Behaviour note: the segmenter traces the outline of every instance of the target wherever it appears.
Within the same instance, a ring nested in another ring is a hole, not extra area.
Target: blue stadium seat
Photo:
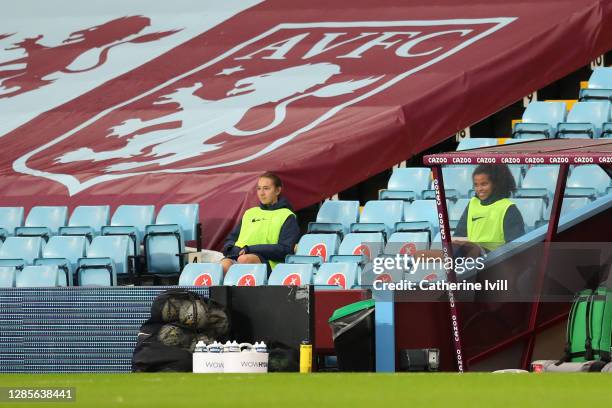
[[[102,235],[125,235],[129,236],[133,246],[133,251],[135,255],[140,255],[140,244],[143,242],[146,226],[153,224],[155,208],[153,205],[121,205],[115,211],[108,226],[103,226],[101,230]]]
[[[359,269],[356,263],[341,262],[337,263],[326,263],[321,266],[314,278],[315,289],[324,289],[328,290],[333,289],[349,289],[354,288],[357,284],[357,278]]]
[[[60,274],[56,265],[45,265],[43,266],[25,266],[16,276],[16,287],[54,287],[59,286],[59,280]]]
[[[562,138],[599,138],[602,132],[603,123],[610,121],[610,113],[611,105],[609,101],[600,101],[598,102],[577,102],[569,113],[566,122],[560,123],[557,128],[557,137]]]
[[[554,194],[556,187],[559,169],[558,165],[543,165],[531,167],[527,172],[522,182],[521,188],[516,191],[515,196],[521,198],[528,198],[539,197],[545,199],[547,203]]]
[[[184,240],[187,241],[194,241],[197,237],[197,229],[199,221],[199,204],[165,204],[160,210],[157,216],[155,224],[158,225],[168,225],[175,224],[180,226],[182,231]]]
[[[434,261],[427,263],[421,263],[408,273],[404,274],[404,279],[411,282],[416,282],[418,283],[426,280],[430,282],[445,281],[446,279],[446,272],[441,262]],[[462,280],[462,279],[458,274],[458,280]]]
[[[101,233],[101,228],[109,223],[110,211],[110,207],[107,205],[101,205],[99,206],[79,206],[74,209],[71,215],[67,226],[59,228],[59,234],[69,236],[86,236],[90,243],[93,238]]]
[[[0,266],[17,266],[19,270],[26,265],[32,265],[35,259],[41,257],[41,254],[44,242],[42,238],[37,236],[38,237],[8,237],[0,247]]]
[[[34,265],[56,265],[60,271],[65,277],[60,277],[60,286],[73,286],[73,275],[76,271],[79,259],[85,257],[87,252],[88,242],[85,236],[53,236],[45,246],[42,251],[42,258],[38,258],[34,260]]]
[[[275,267],[270,276],[268,281],[268,285],[295,286],[312,284],[313,280],[314,268],[312,264],[280,264]]]
[[[338,255],[354,255],[358,257],[362,257],[365,261],[370,261],[383,252],[384,246],[384,238],[382,233],[349,233],[344,238],[340,245],[338,252]]]
[[[412,204],[404,206],[404,222],[398,223],[396,226],[396,231],[400,232],[421,231],[430,231],[431,235],[434,235],[439,229],[439,221],[436,203],[436,200],[416,200]]]
[[[330,256],[337,254],[340,243],[339,237],[335,234],[305,234],[300,239],[297,246],[297,250],[295,255],[287,255],[286,259],[286,263],[295,264],[307,263],[317,265],[317,267],[324,262],[328,261]]]
[[[592,201],[587,197],[564,197],[563,199],[561,211],[560,215],[563,216],[574,211],[579,209],[585,206]],[[549,221],[552,209],[552,205],[549,205],[545,211],[544,217],[545,221]]]
[[[413,255],[415,251],[430,249],[431,236],[429,232],[423,231],[419,232],[397,232],[392,234],[388,240],[384,252],[386,254],[404,254]]]
[[[460,151],[478,148],[494,146],[498,144],[498,138],[467,138],[460,141],[456,150]]]
[[[67,220],[68,208],[64,206],[36,206],[31,208],[26,219],[23,227],[17,227],[15,230],[15,236],[41,236],[46,241],[53,235],[58,235],[59,227],[66,225]]]
[[[458,199],[448,210],[449,221],[451,228],[453,229],[455,228],[463,213],[469,204],[470,198]]]
[[[523,173],[523,168],[521,165],[511,164],[513,165],[508,165],[508,167],[515,181],[515,183],[518,189],[522,185]]]
[[[594,69],[588,81],[588,89],[612,89],[612,67],[599,67]]]
[[[443,167],[443,175],[446,198],[449,199],[466,198],[473,186],[472,174],[476,166],[470,165],[463,166],[455,165]]]
[[[580,90],[579,97],[579,101],[583,102],[588,101],[612,101],[612,89],[594,89],[586,88]]]
[[[99,236],[94,238],[87,250],[87,258],[83,258],[79,259],[77,268],[78,272],[79,285],[84,286],[90,285],[113,286],[117,285],[117,275],[126,275],[129,271],[128,257],[131,253],[131,247],[128,236]]]
[[[386,199],[411,201],[422,196],[422,191],[429,189],[431,178],[431,169],[423,167],[411,167],[407,168],[398,168],[394,169],[388,183],[388,189],[379,191],[379,198],[382,200]]]
[[[543,222],[544,212],[545,207],[544,200],[540,198],[512,198],[511,200],[517,207],[522,216],[525,226],[526,233],[539,226],[539,224]]]
[[[542,102],[534,101],[528,105],[522,117],[522,122],[516,124],[513,130],[512,138],[520,139],[545,138],[553,138],[556,132],[558,124],[565,121],[566,115],[566,106],[565,102]]]
[[[178,285],[185,286],[217,286],[222,284],[223,280],[223,269],[220,263],[188,263],[183,269],[179,278]]]
[[[0,207],[0,242],[4,241],[8,236],[14,236],[14,231],[16,227],[23,226],[24,220],[24,207]]]
[[[351,232],[383,232],[387,238],[395,230],[395,224],[403,220],[403,215],[404,201],[398,200],[373,200],[367,202],[361,214],[359,223],[355,223],[351,225]]]
[[[607,189],[611,184],[610,176],[598,165],[581,165],[575,167],[572,172],[567,181],[566,196],[585,196],[594,198],[597,196],[605,195]]]
[[[345,236],[349,231],[350,225],[358,221],[359,217],[359,201],[326,200],[318,211],[316,222],[309,223],[308,228],[308,233],[338,233]]]
[[[0,288],[6,288],[15,287],[16,283],[16,278],[17,268],[13,266],[0,266]]]
[[[267,266],[264,264],[234,264],[229,269],[224,279],[224,285],[229,286],[259,286],[267,284]]]
[[[185,242],[197,239],[197,230],[199,223],[199,204],[165,204],[156,217],[156,224],[145,226],[144,246],[148,273],[155,275],[179,275],[185,263]]]

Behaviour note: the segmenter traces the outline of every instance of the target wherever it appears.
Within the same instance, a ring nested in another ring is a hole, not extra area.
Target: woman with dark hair
[[[267,172],[259,176],[256,189],[260,205],[246,210],[241,220],[227,237],[223,249],[224,257],[221,262],[225,274],[234,263],[264,263],[268,265],[268,272],[279,262],[283,262],[287,254],[291,254],[299,238],[299,228],[296,217],[288,201],[281,195],[282,183],[279,177],[275,174]]]
[[[516,184],[508,166],[483,164],[478,166],[472,174],[475,194],[462,214],[454,233],[455,238],[466,237],[469,242],[477,244],[489,252],[504,244],[517,238],[525,233],[523,218],[518,209],[509,199],[511,195],[516,189]]]

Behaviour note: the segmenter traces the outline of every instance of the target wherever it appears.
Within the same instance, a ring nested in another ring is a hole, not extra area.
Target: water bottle
[[[206,345],[204,341],[198,341],[195,347],[194,352],[195,353],[203,353],[208,352],[207,346]]]
[[[268,353],[267,345],[262,341],[263,342],[257,342],[254,344],[254,348],[256,352],[261,353]]]
[[[233,342],[227,341],[224,346],[223,348],[223,352],[227,353],[228,352],[240,352],[240,345],[235,341],[233,341]]]
[[[217,342],[218,341],[214,341],[212,344],[208,345],[208,352],[211,353],[222,353],[223,351],[223,346],[222,344]]]

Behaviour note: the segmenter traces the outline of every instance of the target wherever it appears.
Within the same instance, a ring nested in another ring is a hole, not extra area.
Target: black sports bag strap
[[[562,363],[571,361],[572,356],[571,353],[571,337],[573,329],[573,324],[576,311],[579,302],[581,297],[580,293],[576,295],[572,304],[568,318],[568,322],[566,332],[566,340],[564,350],[564,356],[555,364],[558,365],[562,364]]]
[[[591,317],[593,306],[593,301],[594,303],[593,297],[596,292],[594,291],[589,297],[586,308],[586,320],[585,325],[586,329],[585,350],[585,359],[588,361],[593,360],[592,335],[592,315]]]

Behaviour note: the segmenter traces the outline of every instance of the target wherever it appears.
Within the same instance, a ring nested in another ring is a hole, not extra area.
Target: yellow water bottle
[[[308,373],[312,372],[312,345],[307,342],[308,341],[303,341],[300,346],[300,373]]]

